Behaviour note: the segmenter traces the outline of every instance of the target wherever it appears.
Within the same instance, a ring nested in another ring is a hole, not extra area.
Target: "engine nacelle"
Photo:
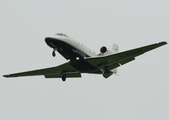
[[[107,48],[104,46],[100,48],[100,53],[97,55],[108,55],[117,53],[119,50],[119,46],[117,44],[113,44],[112,49]]]
[[[101,47],[100,51],[102,54],[106,52],[107,50],[108,49],[104,46],[102,47]]]

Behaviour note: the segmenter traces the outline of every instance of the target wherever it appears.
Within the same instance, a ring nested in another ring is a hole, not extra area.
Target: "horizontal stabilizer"
[[[133,57],[128,57],[126,58],[121,60],[118,62],[122,65],[134,60],[136,59]]]
[[[106,78],[110,77],[113,73],[111,72],[109,73],[107,73],[103,74],[103,77]]]

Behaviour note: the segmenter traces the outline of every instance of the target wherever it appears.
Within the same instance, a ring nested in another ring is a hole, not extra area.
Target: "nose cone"
[[[47,44],[51,41],[49,37],[47,37],[46,36],[45,41]]]
[[[54,43],[55,39],[54,39],[50,37],[46,37],[45,40],[46,44],[50,47],[52,48],[56,48],[55,44]]]

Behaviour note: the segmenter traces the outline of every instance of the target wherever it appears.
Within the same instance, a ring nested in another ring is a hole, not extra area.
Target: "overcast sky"
[[[59,119],[64,120],[139,120],[147,119],[156,120],[169,120],[169,46],[167,45],[161,47],[136,58],[136,60],[118,68],[118,72],[119,76],[113,75],[109,78],[105,79],[100,75],[94,75],[82,74],[82,78],[68,79],[65,83],[60,79],[46,79],[42,76],[36,77],[26,77],[7,79],[2,77],[3,74],[37,69],[56,66],[67,61],[59,54],[54,58],[52,56],[52,49],[48,47],[44,41],[44,38],[59,32],[65,33],[89,47],[96,52],[99,53],[100,48],[104,45],[110,48],[114,42],[120,46],[120,51],[126,50],[166,40],[169,44],[169,0],[163,0],[96,0],[91,1],[87,0],[45,0],[0,0],[0,38],[1,42],[0,47],[1,62],[0,69],[0,120],[55,120]]]

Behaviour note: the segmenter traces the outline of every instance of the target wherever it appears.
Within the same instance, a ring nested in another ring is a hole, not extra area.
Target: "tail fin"
[[[112,51],[115,53],[118,53],[119,51],[119,46],[118,45],[114,43],[112,47]],[[117,68],[113,69],[111,71],[116,74],[117,72]]]
[[[113,44],[112,49],[114,53],[118,53],[119,51],[119,46],[117,44]]]

